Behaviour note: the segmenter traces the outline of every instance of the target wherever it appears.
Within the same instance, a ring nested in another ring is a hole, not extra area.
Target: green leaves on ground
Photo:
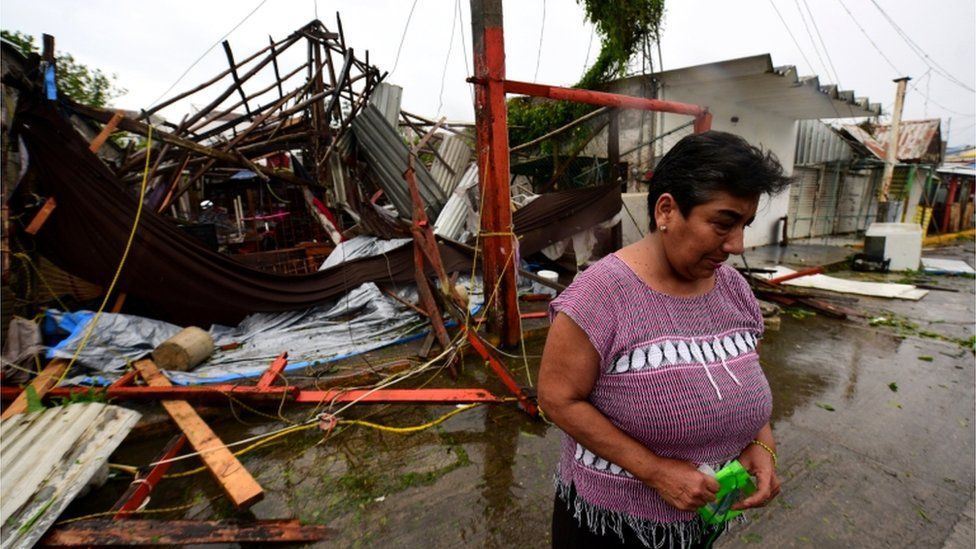
[[[816,406],[825,410],[833,412],[836,409],[831,405],[826,403],[822,403],[818,402]]]

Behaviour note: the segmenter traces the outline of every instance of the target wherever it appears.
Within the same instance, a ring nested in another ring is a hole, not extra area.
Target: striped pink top
[[[674,297],[654,291],[616,255],[610,254],[586,270],[550,306],[550,317],[561,311],[580,325],[601,358],[600,373],[588,400],[613,423],[659,456],[718,466],[737,456],[770,419],[772,398],[755,349],[763,331],[763,319],[750,287],[739,273],[725,264],[716,270],[714,289],[696,297]],[[622,521],[645,533],[657,526],[692,522],[696,515],[670,507],[658,494],[615,464],[610,463],[565,435],[557,479],[561,494],[569,494],[569,486],[575,487],[577,516],[586,511],[591,527],[618,528]]]

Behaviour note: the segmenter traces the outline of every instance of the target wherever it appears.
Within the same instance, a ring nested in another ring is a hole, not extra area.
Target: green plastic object
[[[714,475],[720,486],[714,503],[707,504],[699,509],[698,513],[707,524],[718,525],[733,519],[743,512],[730,509],[737,502],[755,492],[756,488],[747,470],[742,466],[738,460],[734,460]]]

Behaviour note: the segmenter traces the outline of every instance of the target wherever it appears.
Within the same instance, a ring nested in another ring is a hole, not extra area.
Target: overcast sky
[[[249,14],[259,8],[228,37],[238,60],[267,44],[269,34],[278,40],[317,16],[333,31],[336,12],[340,12],[347,41],[361,59],[369,49],[371,63],[392,73],[387,80],[404,87],[403,109],[426,116],[446,116],[453,121],[473,120],[471,88],[464,81],[471,63],[470,0],[302,0],[172,1],[138,2],[115,0],[1,0],[0,27],[39,36],[44,32],[55,35],[58,49],[72,53],[78,61],[114,74],[128,93],[114,101],[118,107],[134,109],[149,107],[195,60]],[[913,0],[668,0],[661,48],[665,70],[769,52],[775,65],[796,65],[802,75],[819,74],[822,83],[837,83],[890,109],[896,88],[891,79],[905,75],[913,77],[906,100],[904,119],[943,118],[943,139],[949,134],[950,145],[976,144],[976,61],[976,3],[972,0],[940,0],[924,3]],[[572,85],[599,51],[599,41],[574,0],[521,0],[504,2],[507,74],[510,79]],[[224,53],[218,44],[168,95],[190,88],[227,68]],[[180,118],[181,112],[165,111],[170,118]]]

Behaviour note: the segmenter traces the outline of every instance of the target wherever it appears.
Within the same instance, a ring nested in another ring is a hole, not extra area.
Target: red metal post
[[[287,352],[283,352],[276,358],[268,369],[262,374],[257,383],[257,387],[266,388],[272,386],[275,381],[287,365],[288,361],[288,357]]]
[[[501,0],[471,0],[471,9],[475,82],[475,107],[479,176],[479,182],[483,198],[482,207],[481,243],[483,250],[485,296],[496,295],[488,312],[490,329],[501,335],[503,345],[514,346],[521,338],[516,289],[515,269],[517,268],[515,254],[516,241],[512,232],[509,180],[509,156],[505,80],[504,38]]]
[[[506,92],[595,105],[610,107],[649,110],[683,114],[698,117],[706,115],[707,111],[704,107],[698,105],[610,93],[583,89],[569,88],[506,80],[504,86]],[[476,71],[476,84],[479,76]],[[707,123],[710,127],[710,116]]]
[[[153,461],[162,462],[154,466],[146,476],[135,479],[127,490],[111,509],[117,513],[112,518],[117,519],[123,519],[139,508],[168,470],[173,462],[168,461],[177,455],[187,441],[186,436],[181,434],[172,438],[161,454]]]
[[[825,271],[822,266],[817,266],[805,269],[789,274],[769,279],[767,282],[774,285],[778,285],[784,282],[798,278],[817,274],[821,274]]]
[[[453,388],[441,389],[434,388],[430,389],[392,389],[370,390],[327,390],[323,391],[311,390],[301,391],[297,396],[294,402],[308,404],[357,402],[363,404],[398,403],[440,403],[447,404],[470,403],[502,403],[502,399],[484,389],[457,389]]]
[[[695,117],[694,125],[693,129],[694,133],[702,133],[711,129],[712,119],[712,114],[706,110]]]

